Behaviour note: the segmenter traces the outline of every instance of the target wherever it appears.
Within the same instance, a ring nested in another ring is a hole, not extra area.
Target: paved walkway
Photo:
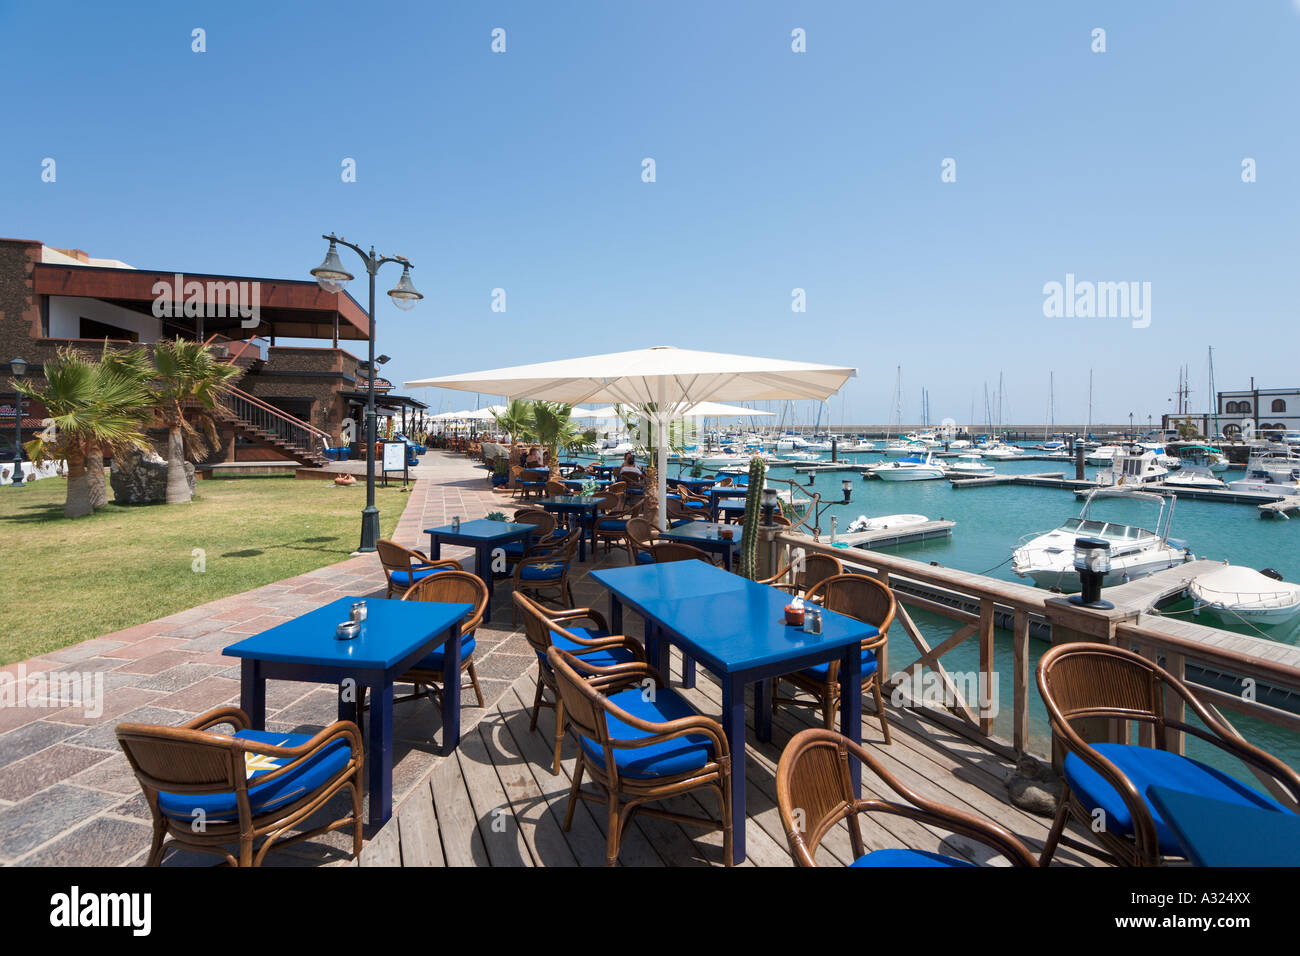
[[[178,725],[214,707],[239,703],[239,665],[220,651],[228,645],[347,595],[384,596],[384,577],[376,556],[367,554],[0,669],[28,675],[103,674],[103,712],[93,717],[76,708],[11,706],[0,700],[0,863],[43,865],[114,865],[143,863],[150,840],[149,814],[138,785],[116,741],[113,726],[122,721]],[[416,479],[393,539],[424,551],[428,542],[421,529],[447,523],[456,514],[468,519],[514,508],[512,500],[490,490],[483,470],[462,456],[430,451],[413,473]],[[477,631],[476,665],[489,707],[475,708],[470,692],[462,722],[467,732],[535,661],[523,637],[511,627],[509,588],[497,588],[492,625]],[[394,804],[423,782],[439,759],[433,751],[440,725],[434,708],[418,701],[400,707],[395,717]],[[267,690],[267,729],[312,733],[335,719],[337,690],[331,686],[271,681]],[[269,855],[267,865],[316,865],[344,860],[349,838],[337,832]],[[167,863],[209,865],[215,857],[173,852]],[[464,558],[472,552],[446,547],[443,557]]]

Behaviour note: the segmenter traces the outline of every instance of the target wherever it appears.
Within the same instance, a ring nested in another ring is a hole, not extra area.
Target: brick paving
[[[221,655],[222,648],[347,595],[384,596],[384,575],[375,555],[363,555],[5,667],[0,671],[31,676],[67,673],[103,675],[103,712],[92,717],[74,708],[0,706],[0,863],[24,865],[139,865],[144,861],[151,837],[148,809],[113,733],[120,721],[178,725],[211,708],[239,702],[239,662]],[[423,528],[448,523],[455,514],[466,520],[514,508],[512,499],[489,489],[484,470],[461,456],[432,450],[412,472],[415,480],[393,539],[424,551],[428,543]],[[511,626],[510,587],[495,589],[493,623],[477,631],[475,661],[488,706],[474,708],[472,692],[464,696],[463,729],[470,729],[536,660],[519,631]],[[440,759],[434,753],[441,725],[435,708],[420,700],[399,706],[394,721],[394,805],[424,781]],[[335,687],[272,681],[267,687],[267,726],[269,730],[312,733],[336,719]],[[337,832],[269,854],[266,865],[319,865],[345,861],[351,838]],[[216,857],[173,851],[163,865],[210,865]],[[573,585],[580,604],[597,596],[595,584],[585,579],[590,563]],[[470,550],[447,547],[442,557],[473,560]]]

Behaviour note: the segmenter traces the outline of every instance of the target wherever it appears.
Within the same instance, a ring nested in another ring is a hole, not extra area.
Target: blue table
[[[1295,867],[1300,861],[1300,816],[1290,813],[1229,803],[1163,787],[1150,787],[1146,795],[1177,838],[1192,863],[1205,867]]]
[[[607,499],[597,496],[567,495],[549,497],[537,499],[534,503],[547,511],[566,516],[566,525],[572,527],[570,516],[578,516],[579,522],[584,514],[588,519],[593,557],[596,550],[595,527],[597,512],[605,504]],[[587,535],[583,535],[580,539],[579,561],[586,561],[586,545]]]
[[[524,541],[538,529],[536,525],[479,519],[470,521],[462,521],[457,532],[449,525],[427,529],[423,532],[430,536],[430,559],[437,561],[440,557],[442,544],[466,546],[474,548],[476,556],[476,573],[489,589],[489,600],[485,609],[483,623],[489,623],[491,619],[492,595],[494,588],[494,575],[492,565],[492,557],[494,551],[513,541]]]
[[[768,586],[744,579],[699,560],[596,570],[590,575],[610,591],[610,624],[614,633],[623,633],[623,606],[631,607],[645,618],[647,657],[665,676],[668,672],[668,646],[674,644],[713,673],[722,688],[722,722],[732,755],[731,794],[734,822],[734,863],[745,857],[745,685],[754,684],[755,736],[764,741],[771,739],[771,711],[767,680],[831,660],[841,660],[841,686],[857,689],[861,683],[861,641],[877,634],[875,627],[830,611],[823,612],[823,634],[812,635],[785,624],[783,612],[790,595]],[[856,743],[861,741],[861,692],[841,694],[841,730]],[[860,794],[861,776],[855,759],[850,761],[855,791]]]
[[[677,477],[667,477],[666,482],[669,487],[676,485],[683,485],[692,490],[697,492],[710,487],[715,483],[715,478]]]
[[[738,497],[743,498],[748,495],[748,487],[735,485],[729,486],[713,485],[708,492],[710,507],[710,521],[717,521],[720,508],[721,499]],[[743,502],[740,510],[743,511]]]
[[[460,627],[473,605],[366,599],[368,617],[358,637],[347,641],[334,638],[336,624],[348,619],[352,603],[360,597],[345,597],[223,649],[223,655],[241,658],[241,706],[257,731],[265,728],[265,685],[267,679],[339,684],[338,719],[356,720],[358,706],[369,689],[371,714],[368,730],[369,821],[376,826],[384,824],[392,814],[393,712],[393,682],[436,647],[445,646],[444,671],[448,676],[443,689],[441,754],[450,754],[458,744],[460,732]]]
[[[718,533],[722,526],[715,522],[692,521],[659,533],[658,539],[675,541],[691,545],[709,553],[722,554],[725,570],[731,572],[734,553],[739,549],[743,536],[743,529],[739,526],[726,525],[733,535],[733,539],[729,541],[721,538]]]
[[[595,483],[597,487],[602,488],[614,483],[608,479],[601,479],[592,478],[588,479],[567,479],[563,481],[563,484],[578,491],[590,481]]]

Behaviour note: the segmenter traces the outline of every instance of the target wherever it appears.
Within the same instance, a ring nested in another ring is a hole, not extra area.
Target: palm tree
[[[64,511],[65,517],[78,517],[92,513],[93,509],[87,465],[88,454],[99,454],[99,477],[102,482],[102,453],[105,448],[117,452],[133,447],[147,447],[147,441],[140,429],[150,410],[153,396],[141,377],[114,363],[93,362],[73,348],[59,350],[56,360],[45,364],[46,385],[40,389],[27,382],[15,382],[17,390],[46,406],[48,417],[46,427],[26,448],[33,461],[38,463],[51,458],[64,458],[68,464],[68,479]]]
[[[154,394],[157,415],[168,431],[166,504],[185,503],[193,498],[183,466],[187,458],[197,460],[219,441],[213,410],[219,390],[243,373],[237,366],[218,362],[209,347],[202,343],[177,338],[157,341],[154,350],[154,369],[158,379]]]
[[[532,405],[532,420],[531,435],[544,450],[549,467],[555,472],[560,451],[577,452],[586,450],[594,443],[594,432],[589,435],[578,427],[571,417],[572,405],[558,402],[535,401]]]
[[[100,357],[100,364],[127,377],[133,377],[147,390],[152,379],[152,369],[146,349],[139,347],[124,351],[117,351],[109,348],[106,342]],[[85,465],[90,503],[94,510],[104,506],[108,503],[108,491],[104,473],[104,447],[96,442],[87,447]]]

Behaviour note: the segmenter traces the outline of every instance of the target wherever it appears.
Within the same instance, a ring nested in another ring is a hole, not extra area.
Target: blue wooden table
[[[586,542],[589,534],[594,558],[596,549],[595,526],[597,513],[605,503],[607,499],[597,496],[567,495],[565,496],[554,496],[537,499],[534,503],[547,511],[565,516],[567,525],[571,527],[573,520],[581,521],[583,516],[587,517],[588,533],[580,537],[579,561],[586,561]]]
[[[368,616],[357,638],[339,641],[334,635],[337,624],[348,619],[352,603],[363,598],[345,597],[223,649],[223,655],[241,658],[241,706],[257,730],[265,729],[266,705],[265,686],[268,679],[338,684],[339,688],[338,719],[356,720],[358,705],[369,690],[371,711],[368,732],[369,821],[378,827],[388,820],[392,814],[393,714],[393,682],[436,647],[445,646],[444,674],[460,675],[460,624],[473,609],[472,605],[366,598]],[[460,679],[453,675],[443,683],[441,753],[450,754],[458,744],[460,732]]]
[[[669,487],[676,485],[683,485],[695,492],[699,492],[712,486],[715,482],[714,478],[694,477],[682,477],[684,476],[672,477],[666,477],[666,482]]]
[[[717,522],[722,499],[735,498],[744,498],[749,494],[746,486],[726,486],[714,485],[708,491],[710,510],[710,520]],[[743,502],[741,508],[743,512]]]
[[[743,536],[743,528],[738,525],[726,525],[727,530],[733,534],[732,540],[725,540],[719,535],[723,526],[715,522],[692,521],[674,528],[670,528],[658,534],[658,539],[675,541],[691,545],[707,552],[722,555],[725,571],[732,571],[733,554],[739,549]]]
[[[623,633],[623,607],[633,608],[645,618],[647,658],[666,676],[670,643],[714,673],[722,689],[722,723],[732,755],[731,796],[734,822],[734,863],[745,857],[745,686],[753,683],[756,737],[762,741],[771,739],[771,710],[767,682],[772,678],[833,660],[839,660],[841,686],[859,688],[861,681],[861,641],[877,634],[875,627],[830,611],[823,612],[823,632],[816,636],[785,624],[784,609],[790,595],[773,588],[744,579],[698,560],[596,570],[590,575],[610,591],[610,624],[614,633]],[[851,740],[861,742],[861,692],[848,692],[841,695],[841,729]],[[860,793],[861,776],[855,759],[851,764],[855,791]]]
[[[1149,787],[1146,795],[1195,865],[1206,867],[1294,867],[1300,864],[1300,817],[1293,813],[1229,803],[1163,787]]]
[[[476,557],[476,573],[489,589],[489,600],[485,609],[483,623],[491,622],[492,596],[494,588],[493,554],[496,550],[513,541],[526,542],[529,536],[537,530],[536,525],[480,519],[469,521],[462,521],[457,531],[450,525],[426,529],[424,533],[430,535],[430,559],[436,561],[440,558],[442,544],[466,546],[474,548]]]

